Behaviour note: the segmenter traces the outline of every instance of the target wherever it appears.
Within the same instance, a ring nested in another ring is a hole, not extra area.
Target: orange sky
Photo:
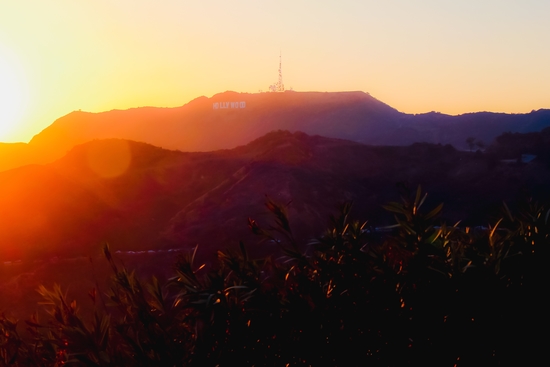
[[[523,112],[550,107],[550,22],[546,19],[550,11],[550,3],[545,1],[477,0],[450,1],[446,0],[332,1],[245,1],[119,0],[115,1],[20,0],[0,2],[0,141],[27,141],[59,117],[78,109],[95,112],[142,106],[180,106],[201,95],[209,96],[228,90],[243,92],[265,91],[277,80],[279,50],[283,56],[284,86],[299,91],[326,91],[363,90],[403,112],[419,113],[433,110],[451,114],[480,111]]]

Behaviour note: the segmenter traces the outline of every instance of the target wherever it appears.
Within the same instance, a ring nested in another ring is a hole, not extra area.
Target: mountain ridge
[[[199,97],[180,107],[140,107],[123,110],[114,110],[96,113],[74,111],[58,119],[31,139],[30,143],[16,145],[6,144],[0,145],[0,171],[27,164],[51,162],[62,157],[73,146],[95,139],[118,138],[145,142],[162,148],[184,151],[209,151],[235,148],[275,130],[301,131],[309,134],[351,140],[368,145],[407,145],[417,142],[450,144],[459,149],[467,149],[466,138],[471,136],[487,145],[503,132],[524,132],[539,131],[550,125],[550,110],[541,109],[527,114],[509,114],[485,112],[470,113],[452,116],[433,112],[415,115],[403,113],[364,92],[299,92],[289,91],[282,93],[241,93],[228,91],[209,97]]]

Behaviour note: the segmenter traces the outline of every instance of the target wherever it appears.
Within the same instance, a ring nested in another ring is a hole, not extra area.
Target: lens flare
[[[113,178],[124,174],[130,165],[132,158],[130,148],[128,142],[124,140],[116,140],[107,140],[94,142],[93,144],[89,144],[87,154],[87,159],[89,167],[93,171],[99,176],[103,178]]]

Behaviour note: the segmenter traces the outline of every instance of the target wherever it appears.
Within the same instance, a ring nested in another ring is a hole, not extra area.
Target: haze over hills
[[[35,289],[42,284],[51,287],[55,282],[71,292],[81,304],[87,304],[89,288],[106,287],[109,268],[105,261],[96,261],[106,240],[125,265],[143,275],[171,276],[177,250],[190,250],[199,244],[200,262],[212,259],[218,250],[237,246],[241,239],[253,257],[279,253],[275,243],[263,242],[248,229],[248,218],[252,218],[263,228],[269,228],[274,222],[265,207],[266,195],[277,203],[286,205],[294,235],[303,244],[320,235],[327,225],[329,215],[336,212],[339,204],[349,199],[354,202],[352,217],[362,221],[367,219],[369,228],[395,223],[392,216],[380,206],[400,197],[395,183],[406,181],[414,191],[418,183],[429,195],[425,205],[432,208],[441,202],[445,203],[442,220],[452,224],[461,219],[462,225],[485,226],[496,223],[504,199],[512,209],[519,195],[531,194],[543,200],[548,198],[547,186],[550,181],[550,155],[545,153],[528,164],[505,164],[488,153],[460,151],[449,145],[418,143],[408,146],[369,146],[351,141],[277,130],[244,145],[230,150],[186,153],[159,148],[148,144],[117,139],[97,140],[78,145],[54,163],[21,167],[0,173],[0,310],[17,310],[16,317],[24,318],[35,311],[34,306],[41,299]],[[518,133],[499,140],[495,154],[508,155],[508,143],[526,139]],[[538,153],[528,147],[518,153]],[[527,138],[538,143],[537,133]]]
[[[135,250],[190,247],[200,243],[205,252],[214,253],[219,247],[242,240],[255,244],[247,228],[248,216],[257,219],[259,223],[268,224],[270,219],[265,217],[265,195],[282,204],[289,203],[289,215],[298,237],[304,240],[320,234],[328,217],[343,200],[354,200],[356,217],[372,220],[373,225],[388,224],[391,219],[379,206],[397,198],[396,182],[403,181],[421,185],[430,193],[429,203],[446,202],[445,215],[450,222],[462,219],[471,224],[485,225],[489,219],[483,215],[499,208],[502,199],[513,201],[520,190],[542,193],[550,179],[550,173],[545,165],[536,161],[524,166],[511,166],[488,161],[484,155],[459,151],[448,145],[417,144],[391,147],[369,146],[350,141],[280,131],[268,134],[246,145],[230,150],[188,153],[167,150],[146,144],[121,140],[97,140],[74,147],[65,157],[51,164],[28,166],[0,173],[0,213],[4,224],[0,227],[1,261],[50,256],[70,257],[97,253],[105,240],[118,249]]]
[[[404,114],[363,92],[344,92],[332,93],[287,91],[283,93],[261,93],[253,94],[230,92],[220,93],[210,98],[200,97],[183,106],[175,108],[160,108],[146,107],[97,113],[75,111],[59,119],[34,137],[28,144],[0,144],[0,171],[27,164],[51,162],[61,157],[74,146],[94,139],[117,138],[143,142],[167,149],[186,151],[208,151],[233,148],[247,143],[271,131],[280,129],[349,140],[371,145],[407,145],[417,142],[451,144],[458,149],[467,149],[466,138],[470,136],[489,145],[502,132],[526,132],[539,131],[550,125],[550,110],[540,110],[525,114],[507,114],[483,112],[452,116],[432,112],[418,115]]]

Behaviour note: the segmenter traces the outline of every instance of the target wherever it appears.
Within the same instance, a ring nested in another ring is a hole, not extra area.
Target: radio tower
[[[284,87],[282,75],[282,62],[281,51],[280,54],[280,58],[279,67],[279,71],[278,69],[279,75],[277,85],[277,90],[278,92],[282,92],[284,91]]]
[[[278,78],[278,80],[276,84],[270,86],[269,88],[271,92],[284,92],[284,87],[282,75],[282,61],[281,52],[280,55],[280,59],[278,73],[279,73]]]

